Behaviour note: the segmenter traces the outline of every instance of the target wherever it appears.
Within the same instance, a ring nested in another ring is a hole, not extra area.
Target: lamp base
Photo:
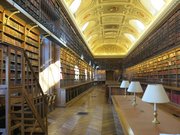
[[[155,124],[160,124],[160,123],[155,117],[153,121],[151,122]]]
[[[157,118],[157,111],[154,111],[153,116],[154,114],[154,120],[151,122],[155,124],[160,124],[160,123]]]
[[[124,98],[126,98],[126,89],[125,87]]]
[[[137,104],[137,103],[133,101],[132,104],[132,106],[136,106]]]
[[[137,105],[136,100],[136,96],[135,93],[132,101],[132,106],[136,106]]]

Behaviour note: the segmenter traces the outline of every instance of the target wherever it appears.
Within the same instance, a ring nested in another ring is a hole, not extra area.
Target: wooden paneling
[[[107,81],[111,81],[114,80],[113,73],[114,75],[114,71],[109,70],[107,71],[106,72],[106,79]]]

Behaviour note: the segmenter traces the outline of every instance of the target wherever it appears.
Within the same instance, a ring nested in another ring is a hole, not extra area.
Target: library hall
[[[180,0],[0,0],[0,135],[180,135]]]

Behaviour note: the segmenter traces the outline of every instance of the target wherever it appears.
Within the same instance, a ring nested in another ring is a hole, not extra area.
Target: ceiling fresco
[[[167,10],[170,5],[172,5],[174,0],[62,0],[63,4],[67,10],[71,15],[72,20],[73,20],[81,34],[91,52],[95,58],[102,57],[102,58],[109,57],[115,58],[118,57],[125,57],[133,48],[138,40],[140,40],[144,33],[148,31],[148,29],[160,14]]]

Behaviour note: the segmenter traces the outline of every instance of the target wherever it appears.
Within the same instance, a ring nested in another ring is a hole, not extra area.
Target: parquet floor
[[[48,134],[51,135],[116,135],[116,132],[111,107],[107,102],[107,100],[105,96],[105,88],[99,86],[95,87],[94,87],[92,91],[81,98],[71,106],[64,108],[57,108],[52,112],[49,114],[48,119],[49,126],[48,127]],[[81,115],[77,114],[79,113],[83,113]]]

